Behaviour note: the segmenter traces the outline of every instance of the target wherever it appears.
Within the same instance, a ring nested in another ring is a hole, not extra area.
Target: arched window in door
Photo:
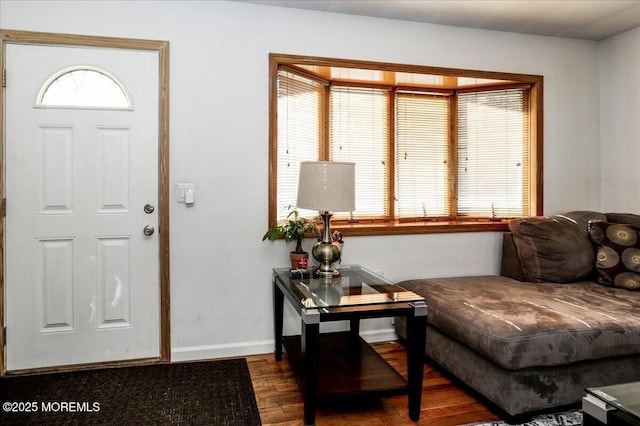
[[[129,110],[134,108],[130,97],[124,87],[114,76],[103,70],[89,66],[77,66],[64,69],[51,76],[42,86],[37,97],[36,106],[48,108],[79,108],[102,109],[122,109]]]

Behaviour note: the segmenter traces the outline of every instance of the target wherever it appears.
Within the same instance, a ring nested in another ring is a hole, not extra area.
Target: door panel
[[[159,243],[157,233],[145,237],[142,229],[147,225],[158,227],[158,207],[151,215],[144,212],[144,204],[158,205],[158,53],[132,50],[7,44],[5,60],[7,69],[6,106],[6,195],[5,270],[7,345],[7,370],[160,357]],[[117,78],[131,96],[133,107],[126,109],[92,108],[47,108],[36,106],[38,94],[43,83],[60,70],[84,65],[103,70]]]

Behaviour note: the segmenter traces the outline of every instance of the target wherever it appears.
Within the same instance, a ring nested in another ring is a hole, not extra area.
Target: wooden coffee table
[[[283,346],[300,380],[304,399],[304,425],[315,425],[315,411],[318,399],[342,398],[365,394],[377,397],[408,394],[409,417],[413,420],[419,420],[422,389],[427,308],[423,297],[405,289],[382,277],[357,265],[348,266],[342,265],[340,278],[321,278],[292,272],[287,268],[273,269],[274,301],[275,352],[276,360],[281,360]],[[403,316],[407,318],[407,351],[408,373],[407,380],[391,366],[359,336],[360,319]],[[283,336],[283,310],[285,297],[301,318],[301,335]],[[320,333],[320,322],[349,320],[349,330],[344,332]]]

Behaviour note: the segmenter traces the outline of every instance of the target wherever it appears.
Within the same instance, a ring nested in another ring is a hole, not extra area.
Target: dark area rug
[[[554,414],[543,414],[533,417],[530,421],[523,423],[492,422],[484,423],[474,423],[473,426],[554,426],[581,426],[583,423],[583,414],[581,410],[573,410]]]
[[[14,377],[0,378],[0,425],[215,425],[233,425],[252,426],[261,424],[248,367],[245,358],[199,362],[193,362],[104,369]]]

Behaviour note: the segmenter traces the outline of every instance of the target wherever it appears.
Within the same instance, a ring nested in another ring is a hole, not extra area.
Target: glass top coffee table
[[[284,348],[293,367],[300,379],[304,400],[304,425],[315,425],[315,410],[318,399],[342,398],[359,395],[386,396],[408,394],[409,415],[412,420],[419,420],[423,373],[427,308],[423,297],[399,286],[385,278],[357,265],[341,265],[341,277],[315,277],[307,272],[296,272],[286,268],[273,269],[274,302],[275,356],[278,361],[282,359],[282,352]],[[360,319],[403,316],[407,318],[407,361],[408,373],[406,379],[391,366],[359,336]],[[283,336],[283,308],[285,298],[301,318],[301,335]],[[320,333],[319,323],[349,320],[349,330],[345,332]]]
[[[623,384],[599,387],[595,388],[586,388],[587,394],[583,401],[583,408],[586,400],[590,401],[592,406],[596,411],[590,416],[601,422],[590,422],[592,418],[587,419],[586,424],[609,424],[640,425],[640,382],[633,382]],[[585,418],[590,415],[588,410],[585,409]]]

